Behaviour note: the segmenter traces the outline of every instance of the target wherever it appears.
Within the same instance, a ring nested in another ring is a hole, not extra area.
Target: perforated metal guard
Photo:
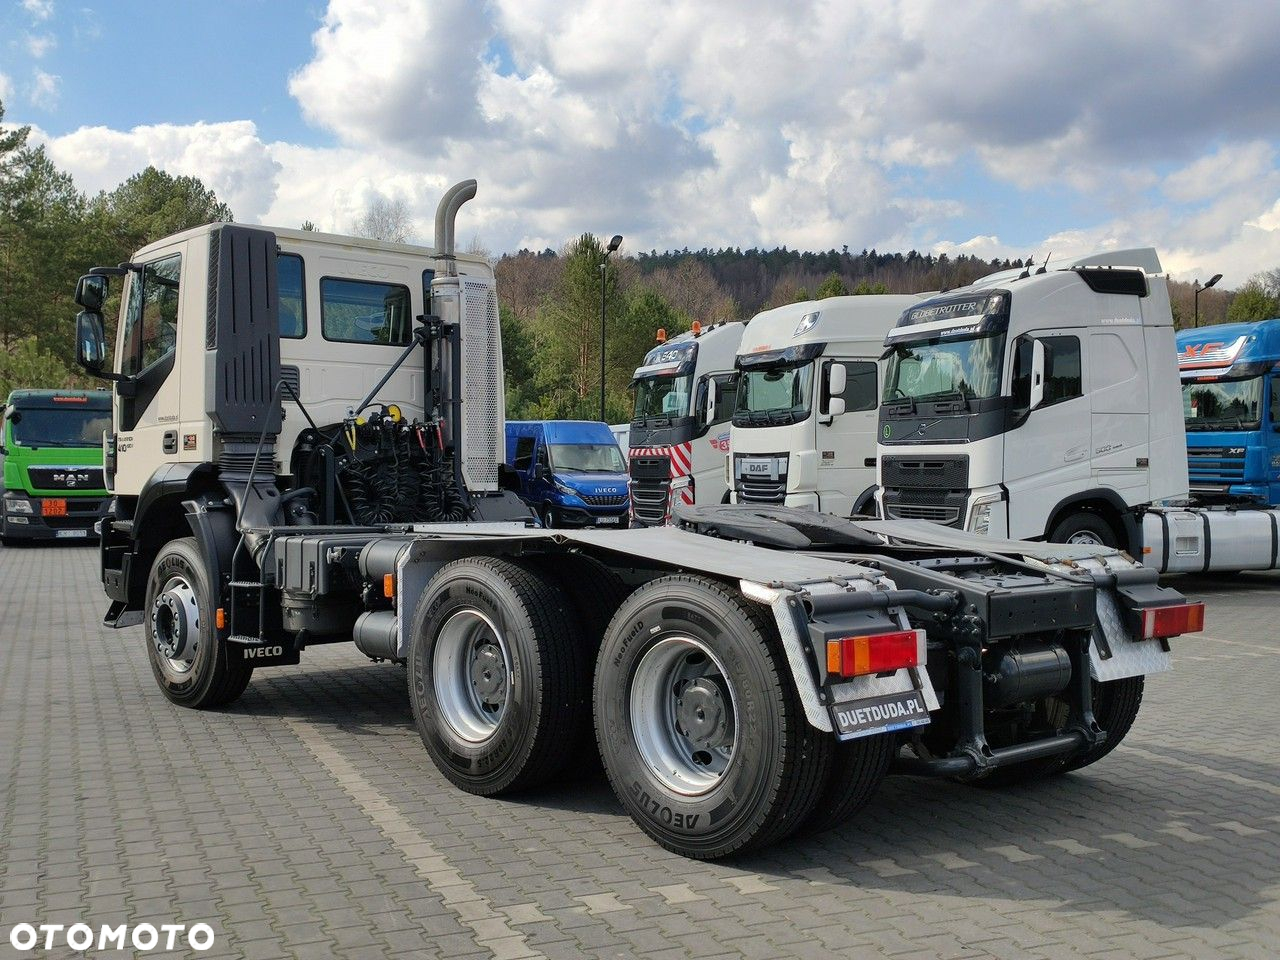
[[[502,458],[505,428],[501,338],[496,291],[491,282],[464,277],[461,285],[463,297],[462,311],[463,395],[461,451],[464,478],[470,491],[493,491],[498,489],[498,465]]]

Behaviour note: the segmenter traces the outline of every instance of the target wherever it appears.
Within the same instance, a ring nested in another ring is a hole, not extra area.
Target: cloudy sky
[[[459,218],[458,239],[499,252],[559,245],[582,231],[626,236],[623,251],[718,246],[957,251],[1006,256],[1084,253],[1101,247],[1155,244],[1172,275],[1186,280],[1222,271],[1226,287],[1280,263],[1280,3],[1098,0],[698,2],[691,0],[223,0],[213,3],[71,0],[0,0],[0,93],[9,123],[28,123],[84,190],[109,189],[147,164],[204,179],[243,221],[346,230],[375,195],[406,200],[426,243],[440,191],[460,178],[476,177],[481,191]]]

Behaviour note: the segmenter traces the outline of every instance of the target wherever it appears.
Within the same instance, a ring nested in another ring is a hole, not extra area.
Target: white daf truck
[[[870,295],[839,297],[789,304],[757,314],[749,323],[738,351],[739,386],[730,435],[732,461],[729,465],[734,503],[787,505],[846,517],[874,513],[875,459],[879,398],[879,365],[885,335],[905,309],[921,300],[917,295]]]
[[[1144,675],[1169,667],[1169,638],[1199,628],[1204,608],[1153,582],[1155,574],[1107,548],[994,543],[929,525],[863,524],[784,508],[688,507],[675,527],[617,531],[542,530],[512,492],[500,466],[504,413],[497,297],[488,263],[453,253],[454,215],[477,188],[468,180],[440,201],[434,249],[234,224],[211,224],[152,243],[119,267],[94,269],[77,284],[76,352],[83,368],[113,383],[112,427],[104,449],[111,506],[101,525],[101,567],[110,627],[142,626],[137,642],[164,696],[181,707],[215,708],[239,698],[257,670],[295,664],[312,645],[349,641],[373,660],[404,664],[415,727],[440,774],[470,794],[498,795],[553,781],[599,756],[622,805],[644,831],[671,851],[707,859],[850,821],[890,770],[997,783],[1061,773],[1099,761],[1123,739],[1139,709]],[[114,361],[108,365],[102,309],[110,279],[124,283]],[[188,743],[194,763],[205,747]]]
[[[1190,501],[1181,385],[1167,287],[1155,250],[1144,248],[1100,253],[1049,269],[1004,271],[907,308],[886,338],[887,358],[881,407],[878,455],[880,515],[890,519],[926,520],[994,537],[1120,546],[1162,572],[1264,569],[1276,567],[1280,513],[1274,510],[1201,507]]]
[[[729,447],[729,421],[734,409],[738,375],[733,364],[745,329],[744,324],[730,321],[703,327],[696,322],[692,331],[669,339],[659,330],[658,344],[648,352],[633,377],[634,410],[628,437],[633,526],[657,526],[670,522],[673,507],[723,503],[727,494],[724,465]]]

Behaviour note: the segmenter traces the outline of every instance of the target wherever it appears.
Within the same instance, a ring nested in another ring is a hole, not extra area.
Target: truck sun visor
[[[886,336],[885,346],[906,338],[916,339],[922,334],[937,336],[962,336],[1001,332],[1008,329],[1010,293],[1003,290],[989,290],[978,294],[944,295],[933,297],[904,311],[897,324]]]

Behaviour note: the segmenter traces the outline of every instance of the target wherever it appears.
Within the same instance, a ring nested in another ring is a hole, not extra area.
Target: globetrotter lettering
[[[841,726],[847,728],[858,727],[871,724],[918,716],[926,713],[920,701],[913,699],[903,702],[892,702],[838,711]]]

